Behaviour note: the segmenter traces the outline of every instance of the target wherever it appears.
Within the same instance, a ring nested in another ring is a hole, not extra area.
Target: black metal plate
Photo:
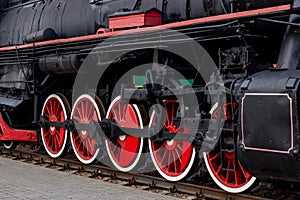
[[[291,100],[287,95],[277,94],[272,95],[268,94],[245,94],[243,99],[242,116],[242,129],[244,137],[244,143],[247,148],[256,148],[256,150],[287,151],[291,148],[291,130],[291,113],[290,108]]]

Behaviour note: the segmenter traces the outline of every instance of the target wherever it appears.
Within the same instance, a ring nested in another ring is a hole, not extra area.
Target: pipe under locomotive
[[[213,180],[224,190],[235,193],[244,191],[251,187],[257,178],[271,180],[277,179],[299,182],[299,111],[298,107],[299,71],[299,11],[300,1],[244,0],[190,0],[186,1],[162,0],[25,0],[0,0],[0,103],[1,107],[0,124],[0,139],[7,148],[13,148],[18,141],[41,142],[50,156],[56,158],[67,152],[68,146],[72,146],[74,153],[81,162],[89,164],[106,153],[111,166],[126,172],[141,168],[141,159],[151,160],[159,174],[171,182],[185,179],[198,183],[201,176],[198,166],[204,163]],[[190,39],[203,47],[211,59],[209,68],[203,72],[210,78],[204,78],[187,59],[169,51],[174,43],[196,55],[202,50],[195,47],[192,51]],[[87,81],[108,63],[110,63],[96,86],[89,87]],[[138,73],[131,70],[142,65],[145,70]],[[131,50],[113,59],[115,52],[121,52]],[[188,36],[178,39],[173,37],[179,33]],[[151,156],[142,158],[143,151]],[[184,77],[175,77],[179,71]],[[100,55],[95,57],[93,49]],[[197,104],[191,101],[193,95]],[[124,74],[131,74],[126,79]],[[89,66],[85,71],[83,65]]]

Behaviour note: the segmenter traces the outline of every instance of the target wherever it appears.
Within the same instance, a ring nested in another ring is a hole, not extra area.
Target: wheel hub
[[[56,134],[56,127],[52,126],[50,126],[50,133],[52,136]],[[54,122],[55,122],[57,117],[55,115],[51,115],[49,118],[49,121]]]
[[[86,130],[82,130],[81,132],[80,130],[80,134],[81,138],[86,139],[88,136],[88,134]]]
[[[173,139],[171,140],[167,140],[166,142],[168,146],[172,146],[174,144],[174,140]]]
[[[177,144],[176,141],[173,139],[169,140],[166,140],[166,145],[165,145],[168,150],[174,150],[174,147],[175,149]],[[171,125],[167,126],[166,127],[167,131],[172,132],[170,133],[175,133],[179,130],[178,129],[176,126]]]
[[[119,138],[120,141],[125,141],[126,137],[126,135],[120,135]]]

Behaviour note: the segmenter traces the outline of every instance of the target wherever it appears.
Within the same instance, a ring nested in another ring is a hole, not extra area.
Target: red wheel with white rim
[[[76,121],[81,124],[91,124],[92,121],[98,121],[102,119],[104,109],[102,104],[99,98],[95,96],[87,95],[89,94],[84,94],[79,97],[76,101],[73,107],[71,115],[71,119]],[[96,140],[90,137],[91,134],[93,135],[98,133],[89,133],[87,130],[78,130],[78,131],[70,133],[71,138],[71,142],[74,152],[76,156],[81,162],[85,164],[89,164],[93,162],[96,158],[99,152],[99,148],[96,147]]]
[[[217,185],[224,190],[231,193],[240,193],[250,188],[254,183],[256,179],[255,177],[246,172],[237,158],[235,158],[235,152],[223,152],[222,159],[221,158],[221,151],[214,150],[208,153],[205,152],[203,153],[206,166],[212,178]]]
[[[44,147],[47,152],[52,158],[56,158],[58,157],[64,152],[67,141],[67,135],[68,131],[64,128],[60,127],[51,126],[49,127],[41,128],[41,134]],[[67,119],[68,115],[70,112],[70,107],[66,99],[63,95],[59,94],[51,94],[46,100],[43,107],[42,111],[42,115],[48,120],[52,122],[65,122]]]
[[[151,141],[149,138],[149,144],[150,154],[156,168],[159,173],[166,179],[170,181],[178,181],[184,178],[190,171],[195,159],[195,150],[189,142],[177,140],[175,139],[163,141]],[[178,101],[170,100],[164,101],[164,106],[166,114],[166,119],[164,124],[164,128],[168,131],[173,133],[177,133],[180,129],[174,125],[174,119],[179,105]],[[150,125],[154,126],[156,122],[156,116],[155,112],[153,112],[150,119]],[[187,128],[184,128],[183,134],[190,134]]]
[[[137,164],[142,153],[143,145],[143,138],[136,137],[130,136],[130,132],[128,135],[121,135],[111,140],[107,140],[105,141],[108,154],[109,157],[114,166],[120,171],[127,172],[133,169]],[[127,104],[122,104],[121,101],[120,96],[117,96],[112,102],[108,110],[106,118],[110,119],[114,119],[117,124],[121,127],[134,128],[143,128],[143,123],[141,114],[139,109],[137,105]]]

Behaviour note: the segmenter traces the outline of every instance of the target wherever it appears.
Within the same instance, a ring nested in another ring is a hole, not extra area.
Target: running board
[[[20,141],[33,142],[37,142],[37,131],[28,130],[14,129],[9,126],[4,120],[1,114],[0,115],[0,141]]]

